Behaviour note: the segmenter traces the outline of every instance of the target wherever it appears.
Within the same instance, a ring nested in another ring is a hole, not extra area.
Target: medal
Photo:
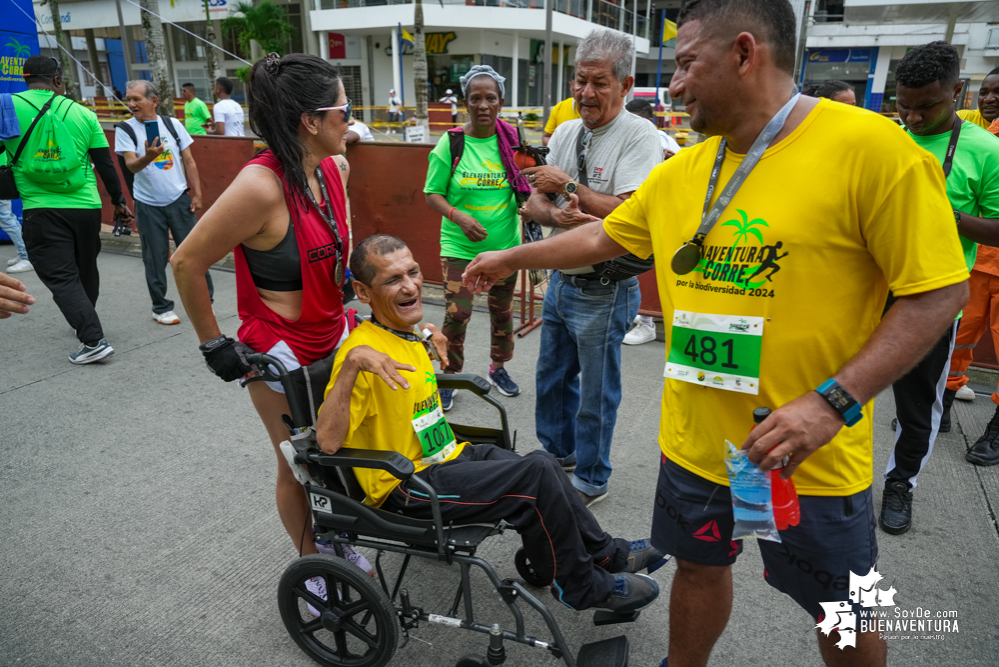
[[[711,173],[702,211],[702,222],[694,236],[677,250],[671,260],[671,269],[678,275],[684,275],[694,270],[700,261],[702,245],[706,237],[756,165],[770,144],[784,125],[788,116],[801,95],[795,92],[787,103],[769,121],[754,141],[749,151],[715,202],[711,206],[711,200],[715,190],[724,160],[727,142],[725,138],[721,140]]]
[[[344,280],[344,274],[343,265],[338,256],[335,268],[334,277],[336,283],[338,287],[342,287]]]
[[[681,246],[674,254],[671,260],[671,269],[678,275],[684,275],[690,273],[698,264],[701,258],[701,244],[696,236],[695,238]]]

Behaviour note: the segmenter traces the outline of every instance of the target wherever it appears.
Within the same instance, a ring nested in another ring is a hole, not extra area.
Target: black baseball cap
[[[26,78],[34,76],[49,77],[60,75],[62,72],[60,62],[55,58],[50,56],[36,55],[32,55],[24,63],[22,76]]]

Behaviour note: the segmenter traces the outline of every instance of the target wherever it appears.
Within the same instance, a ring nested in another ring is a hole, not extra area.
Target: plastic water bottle
[[[784,530],[791,526],[796,526],[800,521],[800,505],[793,480],[780,478],[781,469],[789,462],[786,455],[778,466],[769,471],[774,519],[778,530]],[[771,414],[771,409],[761,406],[753,411],[754,426],[761,423]]]

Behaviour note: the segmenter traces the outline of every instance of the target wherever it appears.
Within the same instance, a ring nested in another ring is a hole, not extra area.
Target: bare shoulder
[[[288,212],[282,181],[272,170],[260,165],[249,165],[238,173],[234,180],[202,219],[208,218],[207,224],[216,225],[221,227],[231,225],[241,227],[246,239],[254,236],[267,235],[272,231],[283,235],[286,228],[275,229],[287,224]]]

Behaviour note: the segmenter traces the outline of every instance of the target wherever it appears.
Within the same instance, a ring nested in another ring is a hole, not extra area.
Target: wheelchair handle
[[[256,366],[261,375],[268,381],[275,382],[281,382],[282,378],[289,375],[287,368],[280,360],[272,356],[262,353],[254,353],[246,356],[246,361],[252,365]]]

